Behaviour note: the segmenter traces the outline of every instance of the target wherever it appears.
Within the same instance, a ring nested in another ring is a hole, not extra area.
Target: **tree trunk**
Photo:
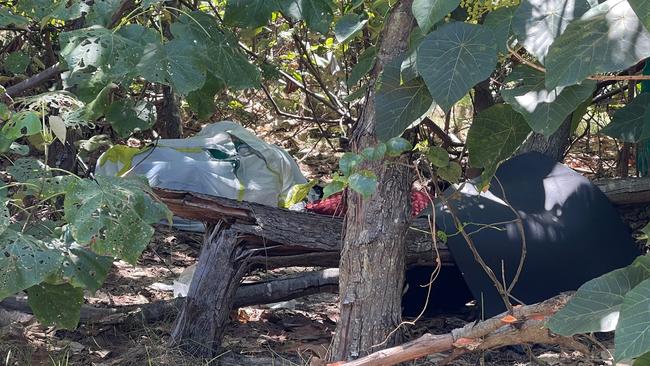
[[[239,284],[246,270],[247,265],[246,256],[242,255],[243,249],[239,244],[239,239],[236,231],[224,227],[224,223],[208,226],[204,239],[204,243],[188,294],[180,313],[173,326],[171,337],[171,343],[179,346],[192,355],[209,358],[215,356],[221,341]]]
[[[533,132],[518,150],[517,155],[533,151],[539,152],[550,157],[558,162],[562,162],[567,149],[570,143],[570,134],[572,115],[571,113],[562,123],[560,127],[548,139],[542,134]]]
[[[182,122],[180,114],[179,103],[178,98],[169,86],[162,86],[163,98],[162,104],[158,109],[156,125],[156,130],[162,138],[169,139],[182,138]]]
[[[393,332],[401,321],[401,299],[404,281],[405,251],[405,239],[409,218],[409,197],[410,187],[409,170],[403,166],[380,161],[367,163],[365,167],[376,173],[378,184],[377,190],[370,199],[363,199],[356,192],[350,192],[347,199],[348,209],[344,225],[344,233],[340,266],[340,320],[337,326],[330,358],[334,360],[354,359],[381,348],[394,345],[401,340],[400,332]],[[386,63],[406,50],[410,32],[414,24],[411,8],[412,0],[403,0],[394,6],[386,21],[380,43],[380,49],[371,80],[376,80]],[[366,147],[376,145],[374,100],[375,89],[371,82],[362,114],[353,132],[352,141],[353,150],[358,152]]]

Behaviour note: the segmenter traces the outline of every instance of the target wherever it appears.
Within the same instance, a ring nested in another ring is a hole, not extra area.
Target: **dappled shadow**
[[[481,256],[499,279],[507,284],[511,283],[519,265],[522,249],[521,231],[515,221],[517,217],[508,202],[522,219],[526,241],[526,256],[522,273],[512,292],[513,296],[525,303],[537,302],[563,291],[574,290],[587,281],[609,271],[629,264],[638,253],[628,229],[604,194],[581,175],[539,153],[529,153],[512,159],[501,166],[488,191],[479,195],[473,187],[466,186],[459,195],[449,201]],[[450,235],[448,245],[469,286],[477,300],[482,300],[486,316],[494,315],[505,309],[494,285],[474,258],[465,240],[455,227],[449,207],[439,204],[436,211],[436,225]]]

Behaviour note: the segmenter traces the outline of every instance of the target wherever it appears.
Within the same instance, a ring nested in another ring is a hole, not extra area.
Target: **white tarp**
[[[145,176],[153,187],[188,191],[259,203],[272,206],[284,206],[293,186],[307,183],[295,162],[286,151],[276,146],[265,142],[240,125],[230,121],[224,121],[207,125],[195,136],[184,139],[161,139],[153,146],[141,149],[115,145],[99,157],[94,173],[99,175],[124,176],[134,175]],[[175,219],[174,225],[180,228],[197,231],[201,226]]]

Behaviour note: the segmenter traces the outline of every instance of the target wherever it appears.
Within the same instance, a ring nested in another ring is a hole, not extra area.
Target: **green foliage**
[[[385,141],[402,134],[406,128],[430,109],[433,101],[427,87],[421,79],[417,79],[402,83],[400,72],[403,59],[398,57],[386,65],[381,77],[381,84],[375,96],[376,120],[376,135],[380,140]]]
[[[130,263],[134,263],[149,242],[155,230],[149,225],[159,221],[164,218],[172,221],[162,204],[152,199],[146,181],[134,178],[97,177],[96,181],[80,180],[71,186],[65,197],[64,206],[65,219],[69,224],[73,240],[82,245],[90,245],[94,252],[103,255],[108,255],[125,260]]]
[[[590,75],[596,73],[611,72],[627,68],[650,56],[650,34],[643,26],[636,15],[625,0],[608,0],[585,13],[581,18],[572,22],[567,26],[565,31],[549,48],[546,64],[547,69],[546,84],[548,88],[572,85],[580,82]]]
[[[561,0],[523,0],[513,15],[512,30],[528,52],[535,56],[540,62],[544,63],[549,47],[565,30],[569,23],[583,15],[590,7],[588,0],[577,0],[573,1]]]
[[[452,12],[460,4],[460,0],[414,0],[412,6],[412,12],[422,32],[426,34],[440,21],[448,14]]]
[[[381,159],[385,156],[387,149],[387,147],[385,143],[381,142],[380,143],[373,147],[368,147],[363,150],[361,154],[364,158],[370,161],[380,160]]]
[[[20,26],[25,25],[29,23],[29,19],[15,14],[9,9],[4,7],[0,7],[0,26],[4,27],[11,25]]]
[[[512,7],[508,8],[503,7],[489,13],[488,13],[483,24],[487,28],[491,29],[495,37],[497,52],[507,54],[508,52],[508,42],[512,34],[512,24],[514,20],[516,8]]]
[[[376,51],[376,47],[369,47],[359,56],[357,64],[353,66],[350,72],[350,75],[347,81],[347,85],[350,87],[354,85],[360,81],[372,68],[375,61]]]
[[[342,191],[347,185],[347,178],[343,177],[339,177],[338,175],[335,175],[333,180],[331,183],[324,187],[323,192],[323,199],[324,199],[332,195]]]
[[[273,0],[231,0],[226,2],[224,21],[230,25],[249,28],[254,28],[266,25],[273,12],[281,9],[281,1]]]
[[[5,65],[6,69],[14,74],[20,74],[24,73],[29,65],[30,61],[29,56],[21,52],[15,52],[8,55],[5,61]]]
[[[358,34],[363,28],[367,22],[367,19],[362,19],[358,14],[350,13],[340,18],[336,23],[334,30],[337,41],[341,43],[348,42]]]
[[[417,68],[419,73],[423,78],[434,101],[445,111],[449,111],[451,107],[465,95],[474,85],[490,76],[493,71],[497,61],[497,55],[494,36],[491,30],[487,27],[460,22],[454,22],[444,25],[427,35],[419,46],[417,54]]]
[[[630,5],[640,19],[642,23],[646,29],[650,30],[650,1],[646,0],[628,0],[629,5]]]
[[[631,359],[643,355],[650,347],[650,341],[647,337],[647,329],[650,325],[650,314],[647,309],[650,298],[650,258],[646,256],[640,256],[631,265],[611,272],[590,281],[581,286],[568,304],[548,320],[547,324],[551,330],[559,334],[568,336],[579,333],[610,331],[616,329],[615,338],[615,358],[617,362],[626,359]]]
[[[55,284],[43,283],[30,287],[27,291],[29,305],[41,323],[45,325],[50,325],[65,329],[73,329],[76,327],[80,317],[80,310],[83,303],[83,290],[72,286],[66,283],[62,284]]]
[[[404,153],[409,151],[413,148],[410,142],[403,138],[399,137],[394,137],[386,141],[386,155],[391,157],[395,157],[399,156]]]
[[[285,14],[297,20],[304,20],[307,26],[312,30],[323,34],[327,33],[333,18],[333,10],[335,6],[331,0],[285,0],[283,8]]]
[[[350,175],[348,179],[348,184],[350,188],[359,193],[365,198],[369,198],[375,191],[377,186],[377,177],[372,171],[366,170],[360,170]]]
[[[641,93],[627,105],[614,113],[611,122],[606,127],[601,130],[601,133],[628,142],[636,143],[650,138],[650,93]]]
[[[462,173],[462,167],[456,162],[450,162],[445,166],[436,168],[436,171],[439,177],[451,183],[459,183]]]
[[[48,276],[56,272],[63,260],[60,250],[50,247],[47,243],[32,236],[7,228],[0,236],[0,281],[0,299],[4,298],[43,282]],[[56,245],[57,241],[53,241],[51,245]]]
[[[449,156],[448,152],[444,149],[438,146],[430,146],[426,152],[426,155],[428,159],[435,167],[440,168],[445,167],[449,165]]]
[[[503,99],[517,111],[522,114],[533,131],[549,136],[556,131],[567,117],[585,100],[591,96],[596,87],[596,81],[586,80],[580,84],[567,87],[561,87],[550,90],[546,89],[545,84],[544,73],[525,66],[517,66],[505,81],[516,81],[521,84],[514,88],[500,91]]]
[[[511,156],[525,139],[531,131],[522,115],[514,111],[510,105],[498,104],[483,111],[476,116],[468,133],[467,146],[470,153],[470,166],[485,168],[482,175],[483,187],[488,185],[498,166],[501,162]]]
[[[139,105],[134,106],[128,101],[119,100],[112,103],[106,112],[106,119],[111,125],[117,134],[123,137],[127,137],[135,131],[146,130],[153,126],[156,120],[156,111],[153,105],[143,102]]]

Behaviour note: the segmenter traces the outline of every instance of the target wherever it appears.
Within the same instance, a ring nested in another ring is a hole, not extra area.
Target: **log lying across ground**
[[[286,210],[248,202],[240,202],[226,198],[187,192],[162,189],[154,189],[156,193],[175,215],[199,221],[216,223],[220,220],[230,223],[234,230],[245,236],[245,245],[252,250],[258,249],[261,255],[252,258],[252,262],[268,268],[292,266],[313,266],[338,267],[339,249],[342,230],[342,218]],[[437,243],[437,251],[433,248],[429,225],[426,219],[417,219],[408,234],[407,265],[434,265],[438,255],[443,265],[455,265],[446,246],[442,243]],[[606,179],[593,182],[601,189],[614,205],[620,206],[645,204],[650,203],[650,178],[627,178],[625,179]]]
[[[602,179],[594,181],[594,183],[609,199],[614,205],[637,205],[650,203],[650,177],[645,177],[641,178],[628,178]]]
[[[322,292],[335,292],[338,288],[338,278],[339,272],[338,267],[324,270],[308,272],[281,278],[257,282],[252,284],[244,284],[238,287],[234,301],[235,308],[253,305],[275,303]],[[118,323],[123,321],[128,317],[136,318],[145,322],[150,323],[162,320],[171,316],[176,316],[185,298],[176,298],[176,299],[145,304],[108,308],[104,308],[87,305],[82,306],[80,316],[80,323]],[[0,302],[0,308],[7,310],[33,314],[25,296],[7,297]]]
[[[338,266],[342,227],[342,218],[304,212],[293,211],[247,202],[239,202],[235,200],[189,192],[160,189],[154,189],[156,193],[175,215],[193,220],[216,223],[221,220],[229,223],[231,228],[243,236],[244,246],[251,251],[258,251],[260,255],[252,256],[252,262],[268,268],[295,266],[317,266],[334,267]],[[413,224],[407,235],[408,248],[407,261],[408,265],[434,265],[438,254],[443,265],[453,265],[453,261],[449,252],[443,243],[437,243],[437,256],[432,244],[429,224],[426,219],[417,219]]]

